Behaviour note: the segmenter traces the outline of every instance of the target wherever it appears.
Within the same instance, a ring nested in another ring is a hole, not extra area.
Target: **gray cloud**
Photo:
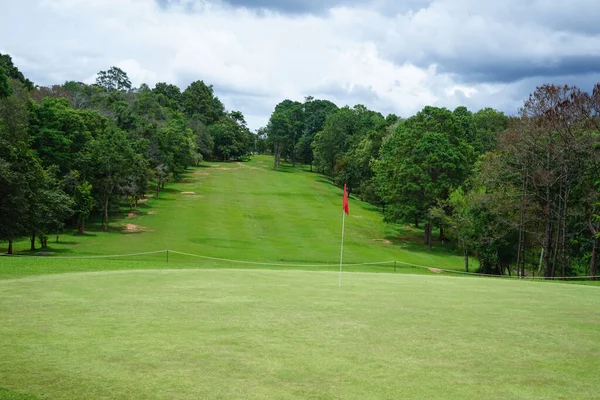
[[[50,85],[68,80],[93,81],[96,72],[115,65],[127,71],[134,85],[163,81],[175,83],[183,90],[193,80],[203,80],[212,86],[227,108],[243,111],[252,129],[265,125],[275,105],[286,98],[301,101],[308,95],[328,99],[341,106],[361,104],[385,114],[411,115],[426,105],[453,107],[465,105],[474,110],[489,106],[514,114],[530,92],[542,83],[575,84],[588,91],[600,78],[600,6],[597,0],[547,1],[524,2],[519,0],[484,2],[473,0],[327,0],[323,1],[227,0],[109,0],[82,2],[75,0],[23,0],[5,3],[6,23],[0,25],[0,52],[11,54],[21,70],[39,85]],[[27,14],[28,24],[18,23]]]

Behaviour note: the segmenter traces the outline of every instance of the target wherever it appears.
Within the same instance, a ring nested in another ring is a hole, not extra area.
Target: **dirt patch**
[[[123,226],[123,231],[129,233],[133,233],[142,232],[146,230],[145,228],[134,224],[128,223]]]
[[[147,215],[153,215],[157,213],[156,211],[151,211],[147,212]]]
[[[190,192],[181,192],[182,195],[195,195],[196,193],[192,191],[188,191]]]
[[[204,176],[208,176],[209,174],[208,172],[202,171],[197,171],[193,172],[193,175]]]
[[[228,167],[220,167],[212,165],[209,168],[212,170],[222,170],[226,171],[231,170],[231,171],[238,170],[242,169],[243,167],[242,163],[238,162],[235,163],[233,165],[235,165],[236,166]],[[229,164],[230,165],[232,165],[233,164]]]
[[[389,240],[385,239],[372,239],[372,241],[377,242],[381,242],[385,244],[389,244],[393,243]]]
[[[432,271],[430,272],[439,273],[437,274],[444,272],[440,269],[436,268],[428,268],[428,270]]]
[[[138,211],[133,211],[135,212],[131,212],[127,214],[126,218],[129,219],[134,218],[136,216],[137,212]]]
[[[142,199],[138,199],[138,203],[144,203],[148,201],[148,198],[140,198]]]

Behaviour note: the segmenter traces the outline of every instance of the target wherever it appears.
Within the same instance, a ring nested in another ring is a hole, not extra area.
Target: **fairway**
[[[598,309],[600,290],[596,287],[515,281],[427,276],[353,273],[344,275],[343,288],[338,290],[336,273],[327,272],[205,269],[201,270],[156,270],[58,274],[0,281],[0,338],[0,385],[11,393],[52,399],[153,398],[299,398],[421,398],[502,399],[597,398],[600,387],[597,374],[600,363],[600,313]]]
[[[88,223],[87,235],[77,235],[71,229],[61,235],[58,244],[50,239],[49,248],[42,251],[57,256],[104,255],[134,253],[169,249],[206,256],[271,263],[293,263],[329,264],[339,262],[342,210],[342,191],[321,175],[308,172],[306,167],[285,165],[276,171],[272,169],[272,156],[257,156],[246,163],[210,163],[202,167],[192,169],[178,182],[170,183],[157,200],[151,193],[133,214],[124,206],[122,214],[111,216],[111,229],[107,232],[102,231],[97,222]],[[362,263],[394,260],[439,268],[463,269],[463,258],[448,245],[435,244],[430,252],[422,242],[422,231],[404,225],[384,223],[380,209],[352,197],[350,201],[350,214],[346,220],[344,258],[346,263]],[[30,242],[23,240],[15,244],[15,251],[27,250]],[[156,262],[156,258],[131,258]],[[172,262],[191,260],[172,258]],[[471,268],[476,268],[477,262],[473,259]]]

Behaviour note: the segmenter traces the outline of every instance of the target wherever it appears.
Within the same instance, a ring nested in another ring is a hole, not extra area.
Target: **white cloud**
[[[562,21],[551,8],[542,5],[528,6],[514,0],[482,4],[473,0],[440,0],[428,4],[414,0],[415,7],[395,10],[384,0],[371,5],[356,6],[355,2],[332,9],[328,13],[293,15],[265,11],[258,13],[206,1],[172,1],[165,7],[152,0],[22,0],[4,5],[7,22],[0,25],[0,52],[11,54],[20,68],[38,84],[62,83],[66,80],[93,80],[94,74],[115,64],[127,72],[134,85],[164,81],[176,83],[183,89],[193,80],[201,79],[213,86],[227,108],[242,110],[253,129],[265,124],[276,103],[286,98],[301,100],[308,95],[330,99],[340,105],[361,103],[384,113],[394,112],[406,117],[428,104],[453,107],[463,104],[475,108],[490,106],[514,112],[525,94],[541,81],[522,79],[521,63],[529,58],[533,61],[524,70],[535,70],[535,63],[557,62],[557,72],[563,72],[562,57],[600,57],[600,35],[588,32],[593,27],[591,15],[598,14],[600,7],[588,0],[576,0],[590,8],[582,27],[568,25],[574,14],[565,5],[558,7],[565,17]],[[474,78],[477,74],[504,77],[506,83],[490,83]],[[533,12],[540,17],[533,22],[525,17]]]

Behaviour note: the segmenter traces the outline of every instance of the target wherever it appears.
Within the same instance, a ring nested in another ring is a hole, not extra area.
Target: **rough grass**
[[[593,287],[501,280],[398,274],[345,274],[341,291],[337,286],[337,274],[328,272],[203,269],[199,270],[159,270],[61,274],[0,281],[0,386],[0,398],[10,392],[18,399],[42,398],[63,399],[233,398],[237,399],[280,398],[483,399],[506,399],[597,398],[600,385],[597,375],[600,364],[600,314],[598,307],[600,289]]]

